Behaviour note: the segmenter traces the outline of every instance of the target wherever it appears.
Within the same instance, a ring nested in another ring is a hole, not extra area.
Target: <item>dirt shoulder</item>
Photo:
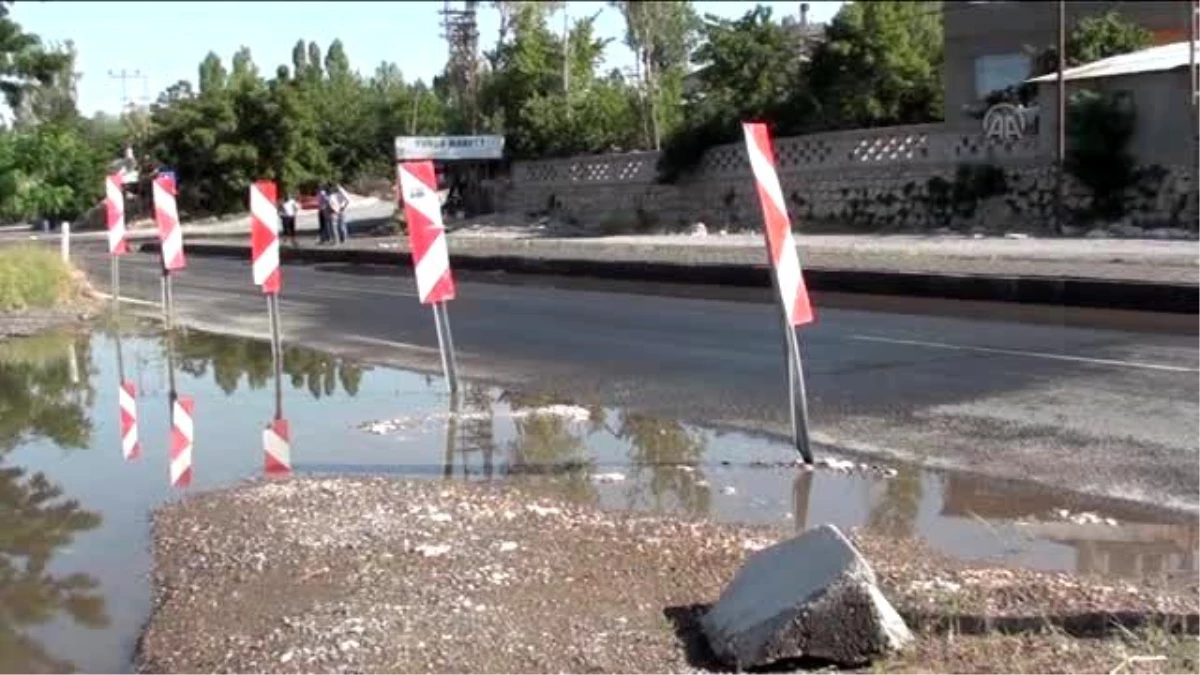
[[[784,531],[609,512],[531,497],[512,487],[374,478],[300,478],[199,495],[163,507],[153,516],[155,609],[140,642],[137,665],[142,672],[692,672],[713,668],[695,622],[750,551],[789,535]],[[1195,629],[1196,589],[1168,589],[1007,570],[981,570],[942,560],[917,544],[858,536],[859,544],[877,569],[884,591],[907,617],[921,617],[919,646],[883,668],[1021,671],[1045,663],[1049,671],[1115,667],[1147,638],[1073,639],[1064,627],[1072,616],[1124,615],[1133,636],[1161,635],[1165,645],[1192,660],[1170,666],[1196,668],[1196,638],[1173,636],[1157,622],[1147,630],[1138,629],[1138,619],[1188,614]],[[1038,632],[1006,636],[970,617],[1038,619]],[[996,640],[1034,641],[1024,649],[994,647]],[[941,625],[930,616],[959,618]]]

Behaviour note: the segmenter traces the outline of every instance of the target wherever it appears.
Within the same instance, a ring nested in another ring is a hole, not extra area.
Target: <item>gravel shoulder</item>
[[[37,309],[7,313],[0,313],[0,339],[28,337],[55,329],[75,327],[89,320],[93,316],[88,310],[77,308],[53,308],[49,309]]]
[[[367,478],[296,478],[195,495],[162,507],[153,517],[155,608],[140,641],[136,662],[141,672],[702,672],[714,667],[697,632],[697,619],[750,552],[789,535],[786,531],[602,511],[538,497],[509,486]],[[1137,670],[1197,669],[1196,639],[1173,633],[1196,631],[1197,587],[1171,588],[1016,570],[972,567],[939,557],[919,543],[854,534],[856,542],[875,567],[884,592],[921,636],[914,649],[875,667],[887,670],[971,670],[1064,672],[1115,668],[1131,655],[1159,649],[1172,657],[1139,664]],[[1112,633],[1114,617],[1125,627]]]

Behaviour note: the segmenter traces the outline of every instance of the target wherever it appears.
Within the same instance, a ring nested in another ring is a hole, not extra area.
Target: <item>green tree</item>
[[[825,42],[815,48],[807,72],[807,90],[819,106],[822,127],[830,128],[854,128],[931,122],[942,118],[943,110],[941,75],[943,42],[940,3],[888,1],[850,2],[842,7],[827,29]]]
[[[1123,18],[1119,13],[1111,11],[1101,15],[1084,17],[1072,28],[1066,38],[1067,68],[1074,67],[1098,60],[1136,51],[1150,47],[1154,41],[1152,33],[1137,24]],[[1058,72],[1057,48],[1053,46],[1045,46],[1036,56],[1032,76],[1038,76]],[[1030,87],[1024,93],[1027,97],[1032,95],[1034,88]]]
[[[1153,39],[1151,32],[1132,22],[1127,21],[1115,12],[1109,12],[1102,15],[1082,18],[1069,35],[1066,46],[1068,68],[1106,58],[1147,48],[1152,45]]]
[[[739,19],[731,20],[706,15],[701,31],[702,41],[691,58],[698,68],[695,75],[697,86],[684,108],[686,123],[669,136],[660,161],[660,173],[665,180],[674,180],[698,164],[705,151],[712,146],[736,140],[740,135],[739,122],[748,119],[774,119],[794,95],[801,76],[801,62],[793,50],[793,40],[785,28],[772,20],[770,8],[758,5]]]
[[[1128,190],[1136,185],[1141,175],[1130,147],[1136,127],[1136,114],[1131,101],[1100,92],[1081,90],[1069,98],[1066,119],[1067,145],[1063,168],[1088,188],[1091,198],[1091,215],[1112,221],[1124,216],[1127,206]]]
[[[47,218],[53,221],[69,220],[88,210],[100,198],[106,161],[95,147],[90,146],[78,128],[59,124],[42,124],[23,130],[0,134],[0,216],[9,221],[28,220]]]
[[[26,98],[33,90],[54,84],[56,79],[73,77],[73,54],[69,51],[47,49],[37,35],[25,32],[9,15],[12,2],[0,2],[0,91],[11,110],[20,110]]]
[[[626,28],[625,43],[634,52],[645,102],[644,117],[649,127],[648,140],[654,149],[660,149],[662,137],[678,125],[682,94],[682,84],[689,53],[694,45],[699,19],[688,0],[666,0],[658,2],[649,2],[638,0],[614,0],[609,4],[618,9],[624,18]]]

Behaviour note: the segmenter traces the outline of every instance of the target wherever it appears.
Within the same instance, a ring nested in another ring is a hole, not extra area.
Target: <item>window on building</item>
[[[977,98],[982,99],[992,92],[1005,89],[1011,86],[1018,85],[1030,77],[1031,67],[1031,59],[1028,55],[1020,53],[979,56],[975,60],[975,84]]]

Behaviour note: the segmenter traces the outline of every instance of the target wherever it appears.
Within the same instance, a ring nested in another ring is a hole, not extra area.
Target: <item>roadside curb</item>
[[[835,292],[1131,310],[1196,315],[1200,306],[1200,286],[1140,281],[1058,277],[981,275],[833,269],[807,267],[804,274],[810,290]],[[679,283],[736,287],[769,287],[771,280],[766,266],[725,263],[675,263],[652,261],[625,261],[459,253],[449,255],[453,269],[526,275],[546,275],[632,281]],[[345,249],[309,247],[280,249],[282,262],[343,263],[394,265],[411,270],[411,255],[402,249]],[[250,247],[242,244],[188,243],[185,251],[191,255],[250,259]],[[138,247],[142,253],[158,253],[159,242],[146,242]]]

